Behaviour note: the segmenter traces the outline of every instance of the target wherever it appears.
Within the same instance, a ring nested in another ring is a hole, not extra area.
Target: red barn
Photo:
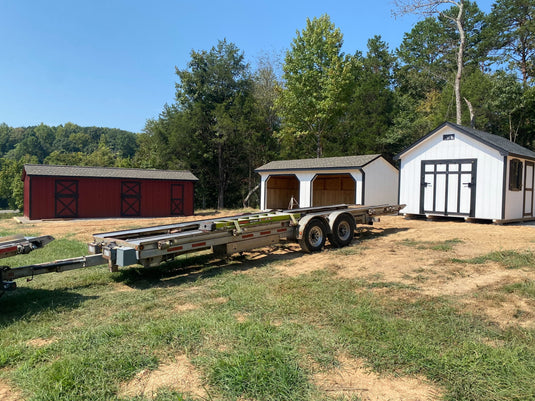
[[[29,164],[24,166],[22,179],[24,183],[24,215],[30,219],[74,218],[121,217],[148,217],[185,216],[194,214],[194,183],[198,180],[190,171],[89,167],[45,165],[33,165]]]

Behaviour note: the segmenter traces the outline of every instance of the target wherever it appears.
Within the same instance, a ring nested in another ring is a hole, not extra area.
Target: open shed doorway
[[[341,204],[356,204],[356,184],[354,178],[349,174],[318,174],[313,181],[313,190],[312,188],[313,199],[312,206],[321,206]]]
[[[275,176],[271,176],[267,179],[266,186],[266,209],[286,209],[289,207],[292,197],[299,203],[299,188],[300,184],[299,181],[295,175],[277,175]]]

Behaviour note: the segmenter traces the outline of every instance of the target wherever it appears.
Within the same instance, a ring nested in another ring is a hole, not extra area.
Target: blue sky
[[[235,43],[252,65],[264,53],[285,53],[297,32],[305,27],[306,19],[328,14],[344,36],[344,53],[353,53],[358,50],[365,52],[367,39],[379,34],[394,50],[418,19],[415,15],[395,19],[391,16],[392,0],[359,1],[317,0],[296,1],[264,0],[199,0],[193,1],[171,0],[94,0],[90,1],[38,0],[0,0],[0,121],[12,126],[27,126],[41,124],[58,125],[70,122],[84,126],[102,126],[141,132],[147,119],[157,118],[165,104],[174,102],[175,67],[186,68],[192,50],[208,50],[222,39]],[[492,0],[478,0],[478,4],[483,11],[490,12]]]

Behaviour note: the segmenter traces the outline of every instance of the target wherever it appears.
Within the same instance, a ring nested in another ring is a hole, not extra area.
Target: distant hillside
[[[0,126],[0,208],[22,209],[23,203],[23,188],[21,179],[22,167],[25,163],[33,163],[71,165],[133,167],[135,163],[133,159],[138,149],[138,134],[114,128],[96,127],[83,127],[70,123],[53,127],[42,124],[37,126],[21,127],[13,128],[2,122]]]
[[[128,158],[133,157],[137,149],[137,135],[131,132],[113,128],[97,127],[83,127],[70,123],[53,127],[42,124],[37,126],[21,127],[14,128],[2,123],[0,127],[0,158],[4,157],[14,160],[20,159],[27,155],[36,157],[38,162],[42,163],[52,152],[67,153],[77,153],[90,154],[105,146],[113,154],[121,158]]]

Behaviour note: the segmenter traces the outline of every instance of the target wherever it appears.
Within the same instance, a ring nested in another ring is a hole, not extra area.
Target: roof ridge
[[[255,169],[256,172],[269,170],[304,169],[329,169],[352,168],[360,168],[383,156],[379,154],[369,154],[367,155],[358,155],[340,156],[316,158],[281,160],[277,160],[271,161]]]
[[[183,172],[190,171],[185,169],[179,170],[160,169],[154,168],[144,168],[128,167],[106,166],[88,166],[68,165],[46,164],[25,163],[24,166],[41,167],[75,168],[86,169],[108,169],[125,170],[148,171],[172,171]]]
[[[394,156],[394,160],[398,160],[407,152],[413,149],[421,143],[437,133],[445,127],[449,127],[490,147],[498,151],[502,155],[518,156],[530,159],[535,159],[535,152],[500,135],[493,134],[485,131],[447,121],[436,128],[416,141],[396,155]]]
[[[112,178],[127,179],[144,179],[167,180],[183,180],[198,181],[198,179],[190,170],[169,170],[153,169],[133,168],[111,167],[89,166],[48,165],[44,164],[24,164],[24,174],[30,176],[51,176],[74,177]]]

